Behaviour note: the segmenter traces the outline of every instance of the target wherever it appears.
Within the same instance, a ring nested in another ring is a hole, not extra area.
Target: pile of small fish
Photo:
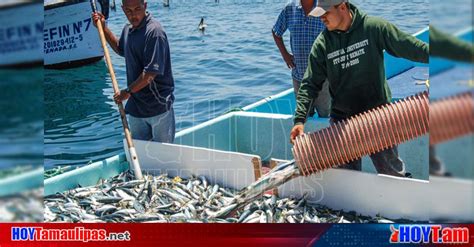
[[[158,223],[175,222],[199,223],[204,222],[229,223],[317,223],[331,222],[336,223],[345,223],[392,222],[385,219],[357,216],[355,212],[346,213],[332,210],[323,206],[307,204],[305,196],[299,200],[287,198],[278,199],[275,195],[264,195],[250,202],[235,212],[231,212],[236,208],[232,204],[237,191],[210,184],[205,177],[194,177],[186,180],[179,177],[171,178],[166,175],[153,176],[148,175],[142,180],[133,180],[133,174],[126,172],[108,180],[102,181],[97,185],[92,187],[77,188],[64,193],[59,193],[44,198],[44,222],[154,222]],[[225,215],[231,215],[224,218],[216,217],[216,212],[226,212]]]
[[[39,188],[10,196],[0,197],[0,222],[43,222],[43,188]]]

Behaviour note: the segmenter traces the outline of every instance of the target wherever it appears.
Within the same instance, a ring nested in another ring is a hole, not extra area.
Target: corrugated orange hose
[[[368,111],[339,122],[316,132],[296,137],[293,153],[301,174],[306,176],[313,173],[341,165],[358,159],[365,155],[369,155],[423,135],[428,134],[430,123],[430,146],[465,135],[473,133],[474,125],[474,105],[472,92],[462,94],[437,101],[430,105],[427,91],[423,93],[389,104]]]
[[[428,92],[423,93],[401,100],[395,103],[388,104],[369,111],[354,116],[348,119],[338,122],[316,132],[296,137],[293,153],[297,164],[302,174],[306,176],[316,172],[347,163],[358,159],[365,155],[369,155],[383,150],[405,141],[409,140],[428,133],[428,123],[429,105]]]
[[[474,132],[474,101],[472,92],[468,92],[441,100],[432,102],[430,105],[430,145],[434,145],[463,136]]]

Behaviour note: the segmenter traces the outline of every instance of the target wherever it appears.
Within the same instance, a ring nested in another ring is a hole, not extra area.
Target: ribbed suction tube
[[[430,105],[430,145],[435,145],[450,140],[472,133],[474,129],[474,104],[473,95],[472,91],[450,97],[437,101],[432,102]]]
[[[293,153],[301,174],[307,176],[313,173],[341,165],[358,159],[365,155],[369,155],[383,150],[398,144],[423,135],[428,133],[429,121],[429,100],[427,91],[423,93],[389,104],[370,110],[334,124],[324,129],[297,137],[293,149]]]

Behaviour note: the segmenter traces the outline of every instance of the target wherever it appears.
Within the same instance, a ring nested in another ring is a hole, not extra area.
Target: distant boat
[[[46,0],[44,3],[44,64],[46,68],[59,69],[78,67],[101,60],[103,56],[103,52],[97,30],[93,25],[91,17],[92,10],[89,0]],[[98,0],[98,8],[108,19],[109,9],[109,0]]]
[[[169,0],[163,0],[163,6],[165,7],[169,7],[170,5]]]
[[[29,67],[33,65],[42,65],[43,61],[42,45],[43,39],[43,10],[42,1],[34,0],[27,1],[23,0],[4,0],[0,2],[0,21],[2,24],[0,27],[0,67]]]

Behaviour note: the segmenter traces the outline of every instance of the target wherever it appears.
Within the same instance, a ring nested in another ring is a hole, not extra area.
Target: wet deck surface
[[[468,65],[460,65],[451,68],[440,73],[430,76],[430,99],[438,99],[468,91],[474,89],[473,79],[473,70],[472,66]]]
[[[397,100],[402,98],[406,98],[407,96],[414,95],[421,92],[426,91],[427,89],[425,82],[429,77],[429,67],[414,67],[400,74],[389,79],[388,83],[392,93],[393,100]]]

